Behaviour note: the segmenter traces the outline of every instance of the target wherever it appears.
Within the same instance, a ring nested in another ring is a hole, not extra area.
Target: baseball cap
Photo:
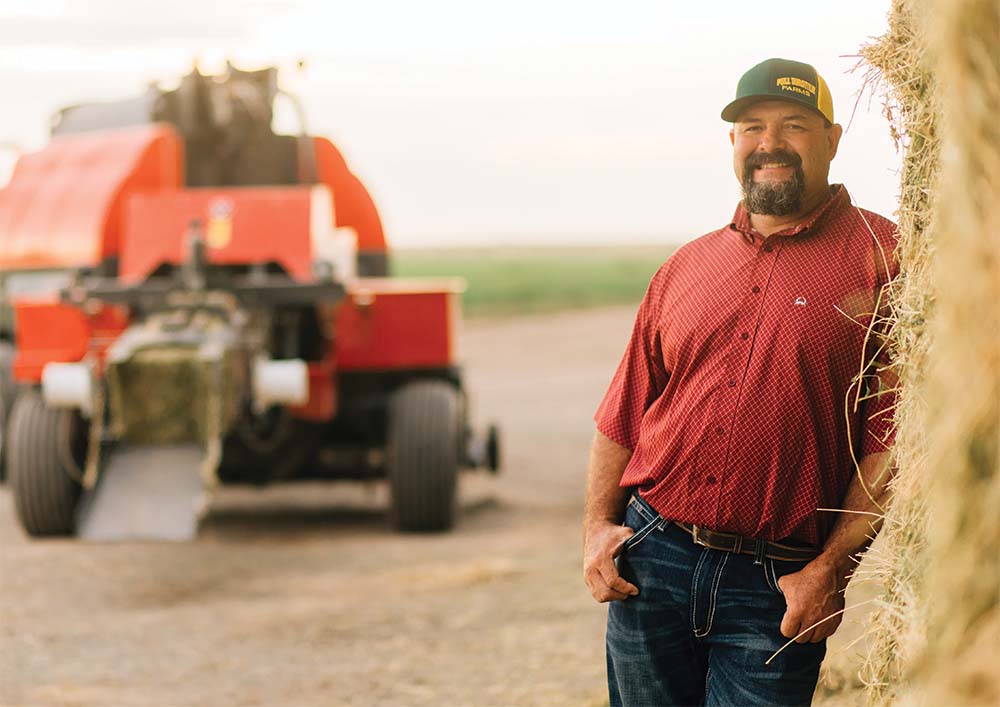
[[[786,100],[800,103],[819,113],[830,123],[834,123],[833,103],[829,89],[825,81],[811,65],[786,59],[772,58],[758,64],[746,72],[739,80],[736,93],[736,98],[723,109],[721,115],[722,119],[729,122],[735,122],[742,110],[754,103],[765,100]]]

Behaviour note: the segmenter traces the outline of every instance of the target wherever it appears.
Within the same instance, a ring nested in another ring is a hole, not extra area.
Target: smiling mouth
[[[788,163],[776,162],[767,162],[754,167],[751,179],[756,182],[770,182],[775,180],[784,181],[794,177],[794,166]]]

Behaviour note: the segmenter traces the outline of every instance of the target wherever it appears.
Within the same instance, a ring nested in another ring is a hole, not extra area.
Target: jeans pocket
[[[765,579],[770,589],[779,595],[784,596],[778,582],[779,576],[775,566],[775,560],[772,558],[766,558],[763,567]]]
[[[784,597],[784,593],[779,586],[779,578],[801,571],[809,562],[809,560],[776,560],[772,558],[766,558],[764,565],[765,578],[770,588],[778,594]]]
[[[643,513],[637,508],[635,514],[637,518],[633,523],[629,523],[628,513],[626,519],[626,525],[634,530],[634,534],[627,539],[622,547],[621,554],[630,551],[640,544],[651,532],[662,527],[664,520],[658,516],[650,519],[647,514]]]

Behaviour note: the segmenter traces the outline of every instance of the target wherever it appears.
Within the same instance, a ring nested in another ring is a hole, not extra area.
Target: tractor
[[[0,198],[0,409],[1,455],[19,521],[30,536],[73,535],[95,540],[193,538],[219,485],[289,482],[303,479],[388,481],[391,523],[401,531],[445,531],[454,525],[459,471],[500,467],[497,427],[474,433],[456,347],[463,281],[390,277],[390,256],[375,203],[332,142],[319,136],[278,134],[272,127],[279,87],[276,67],[247,72],[229,65],[219,76],[194,69],[172,89],[154,85],[136,100],[70,106],[54,115],[48,145],[20,157]]]

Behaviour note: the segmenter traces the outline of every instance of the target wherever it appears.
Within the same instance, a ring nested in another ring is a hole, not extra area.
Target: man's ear
[[[840,140],[844,131],[840,124],[834,124],[827,130],[827,135],[829,155],[829,159],[832,161],[835,156],[836,156]]]
[[[729,134],[731,145],[735,145],[735,129],[731,128],[729,132]]]

